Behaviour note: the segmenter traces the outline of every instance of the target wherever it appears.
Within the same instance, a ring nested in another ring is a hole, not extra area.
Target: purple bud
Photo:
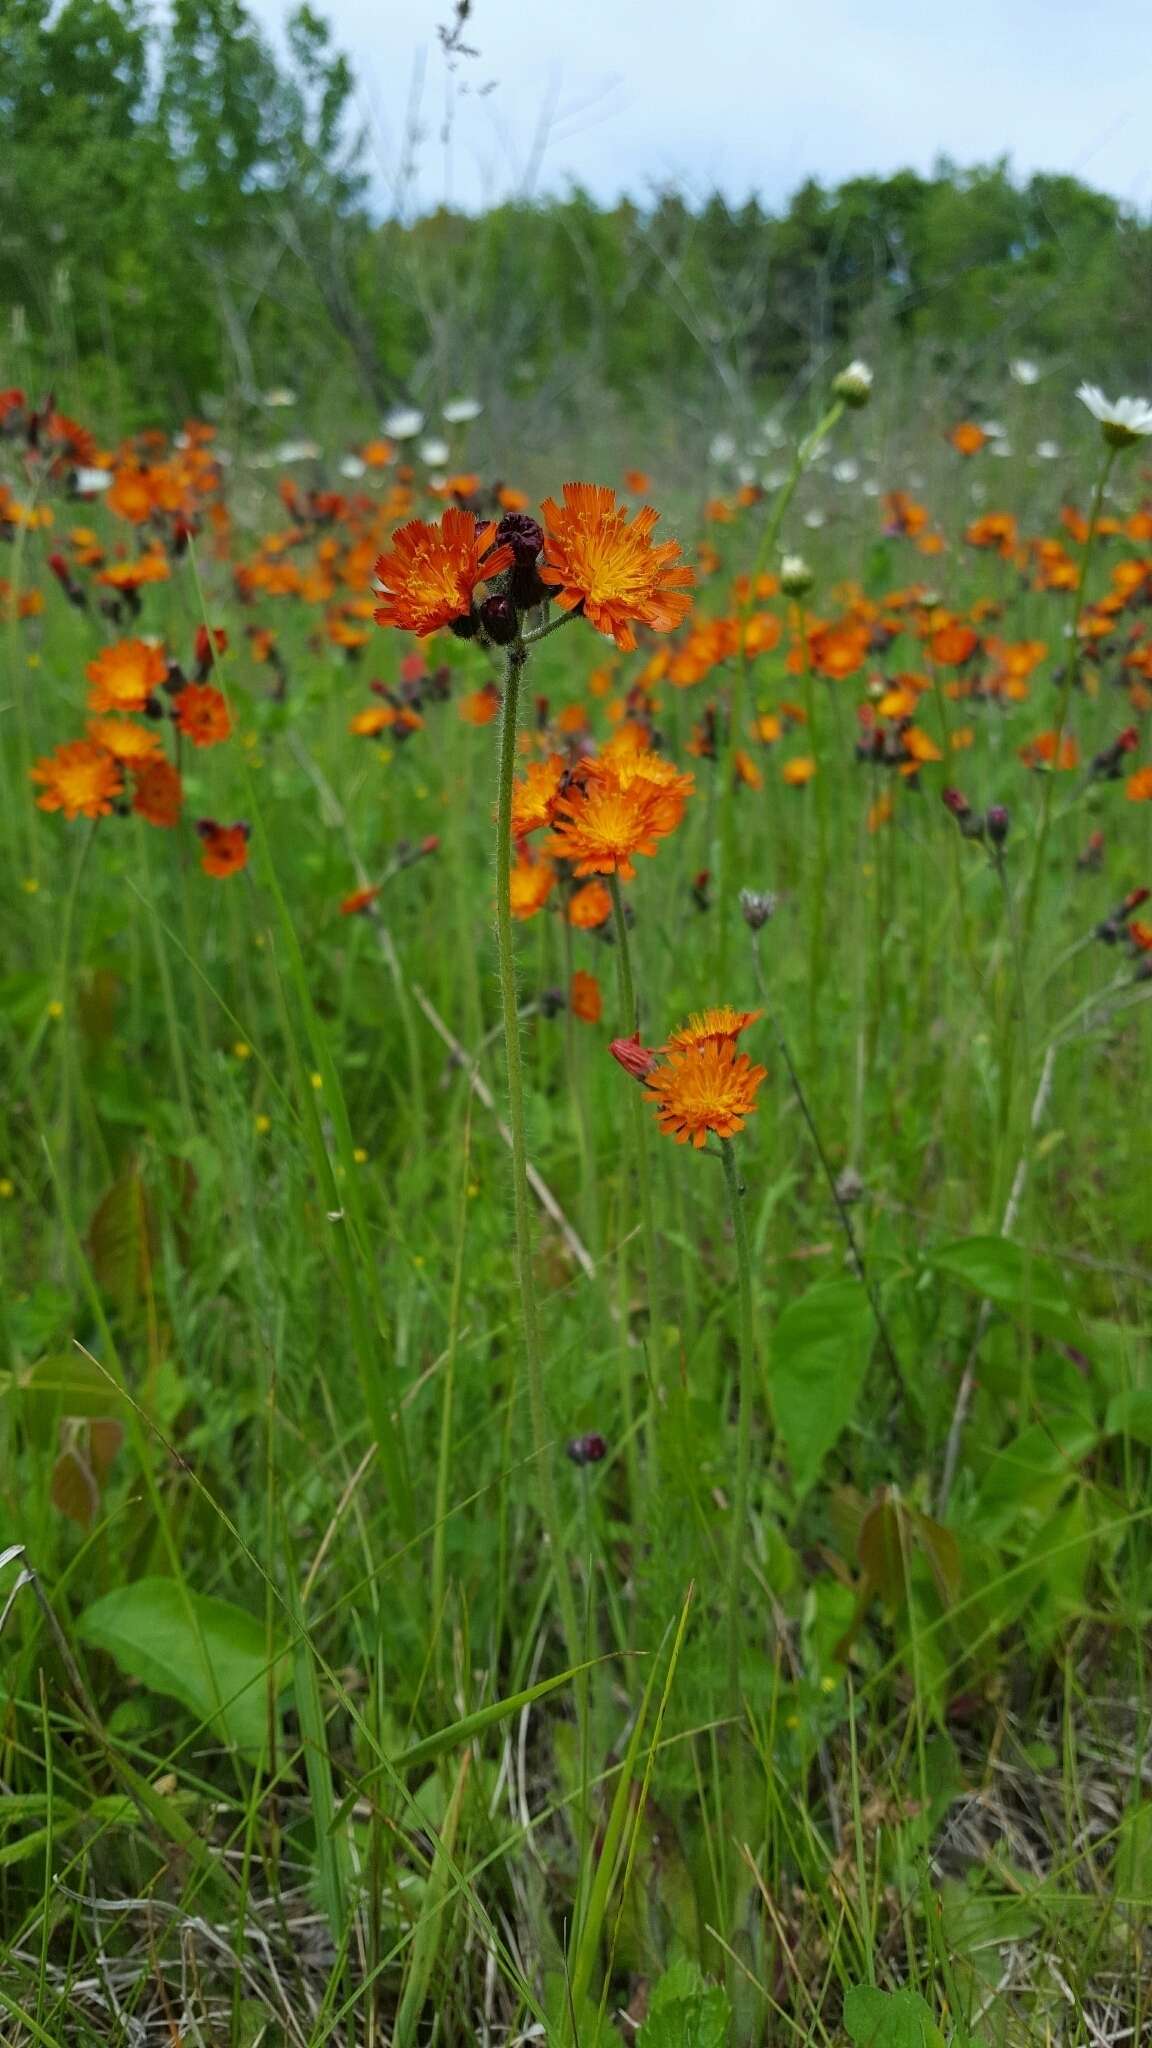
[[[568,1458],[579,1467],[599,1462],[605,1457],[607,1450],[607,1442],[603,1435],[598,1433],[589,1433],[569,1441],[566,1447]]]
[[[479,618],[483,632],[494,645],[507,645],[516,639],[519,629],[519,623],[516,608],[509,596],[499,593],[488,596],[480,606]]]
[[[1008,836],[1010,828],[1010,815],[1006,806],[997,804],[989,807],[986,813],[985,824],[988,836],[993,845],[997,847],[1003,846]]]

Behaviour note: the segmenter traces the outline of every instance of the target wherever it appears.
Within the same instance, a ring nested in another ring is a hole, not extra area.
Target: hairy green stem
[[[580,1663],[582,1639],[567,1558],[552,1465],[538,1316],[532,1265],[532,1223],[527,1172],[522,1051],[517,1003],[510,892],[512,847],[511,820],[516,751],[520,682],[528,651],[520,640],[509,646],[506,661],[499,763],[496,874],[498,963],[508,1082],[508,1120],[512,1143],[514,1232],[537,1487],[542,1520],[551,1555],[569,1661],[573,1665]]]
[[[661,1383],[662,1337],[658,1255],[643,1095],[637,1086],[629,1090],[632,1137],[639,1191],[649,1313],[648,1338],[650,1374],[658,1396]],[[618,876],[614,873],[608,878],[613,907],[620,1005],[626,1035],[639,1032],[639,1020],[631,962],[630,941]]]
[[[745,1198],[732,1141],[724,1140],[720,1146],[737,1260],[739,1291],[739,1356],[736,1470],[732,1503],[727,1602],[727,1640],[730,1711],[737,1720],[742,1712],[740,1681],[741,1649],[740,1601],[750,1486],[752,1413],[756,1378],[751,1253],[744,1203]]]

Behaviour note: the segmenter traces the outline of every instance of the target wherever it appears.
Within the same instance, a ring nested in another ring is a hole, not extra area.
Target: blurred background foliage
[[[259,406],[264,392],[287,380],[306,402],[388,404],[454,389],[533,394],[553,409],[586,404],[590,385],[647,408],[672,393],[731,404],[805,378],[835,350],[908,348],[965,388],[1019,353],[1120,380],[1144,367],[1152,307],[1152,219],[1065,174],[1015,178],[1008,161],[803,185],[781,212],[662,190],[602,208],[581,191],[502,203],[479,217],[445,210],[408,218],[403,174],[388,204],[369,175],[369,137],[358,122],[355,79],[322,17],[305,5],[288,17],[282,47],[274,49],[239,0],[176,0],[161,18],[132,0],[0,0],[0,294],[10,381],[51,381],[59,403],[89,404],[122,433],[172,412]]]

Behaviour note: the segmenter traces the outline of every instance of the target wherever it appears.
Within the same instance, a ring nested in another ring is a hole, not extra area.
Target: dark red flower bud
[[[1152,891],[1147,887],[1137,887],[1129,892],[1124,899],[1119,912],[1120,917],[1127,916],[1147,902],[1152,895]]]
[[[519,629],[517,610],[510,596],[496,592],[481,603],[479,615],[482,630],[492,643],[499,646],[507,645],[516,639]]]
[[[507,545],[513,549],[514,560],[509,576],[508,593],[519,610],[528,609],[543,602],[549,592],[538,576],[538,562],[544,546],[544,535],[541,526],[530,514],[513,513],[501,520],[496,531],[496,546]]]
[[[985,815],[985,825],[988,836],[994,846],[999,847],[1005,843],[1010,829],[1010,813],[1004,805],[998,804],[989,807]]]
[[[449,629],[454,636],[463,640],[468,640],[476,636],[479,630],[479,621],[475,613],[471,611],[451,621]]]
[[[971,805],[963,794],[958,789],[950,787],[942,790],[942,800],[945,806],[953,816],[959,820],[967,820],[971,815]]]
[[[577,1466],[581,1467],[602,1461],[607,1451],[607,1442],[603,1435],[593,1432],[571,1439],[566,1446],[567,1457]]]

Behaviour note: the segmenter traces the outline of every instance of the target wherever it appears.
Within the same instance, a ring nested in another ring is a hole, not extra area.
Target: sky
[[[447,62],[436,31],[452,17],[452,0],[315,0],[354,63],[373,156],[378,200],[409,212],[447,203],[473,210],[517,192],[561,191],[577,181],[601,201],[671,183],[697,195],[719,188],[736,202],[753,193],[778,203],[809,175],[828,181],[907,166],[927,171],[940,153],[967,164],[1009,154],[1017,170],[1065,170],[1142,207],[1152,207],[1152,0],[861,0],[474,0],[463,37],[479,54]],[[274,33],[287,13],[285,0],[253,0],[255,12]]]

